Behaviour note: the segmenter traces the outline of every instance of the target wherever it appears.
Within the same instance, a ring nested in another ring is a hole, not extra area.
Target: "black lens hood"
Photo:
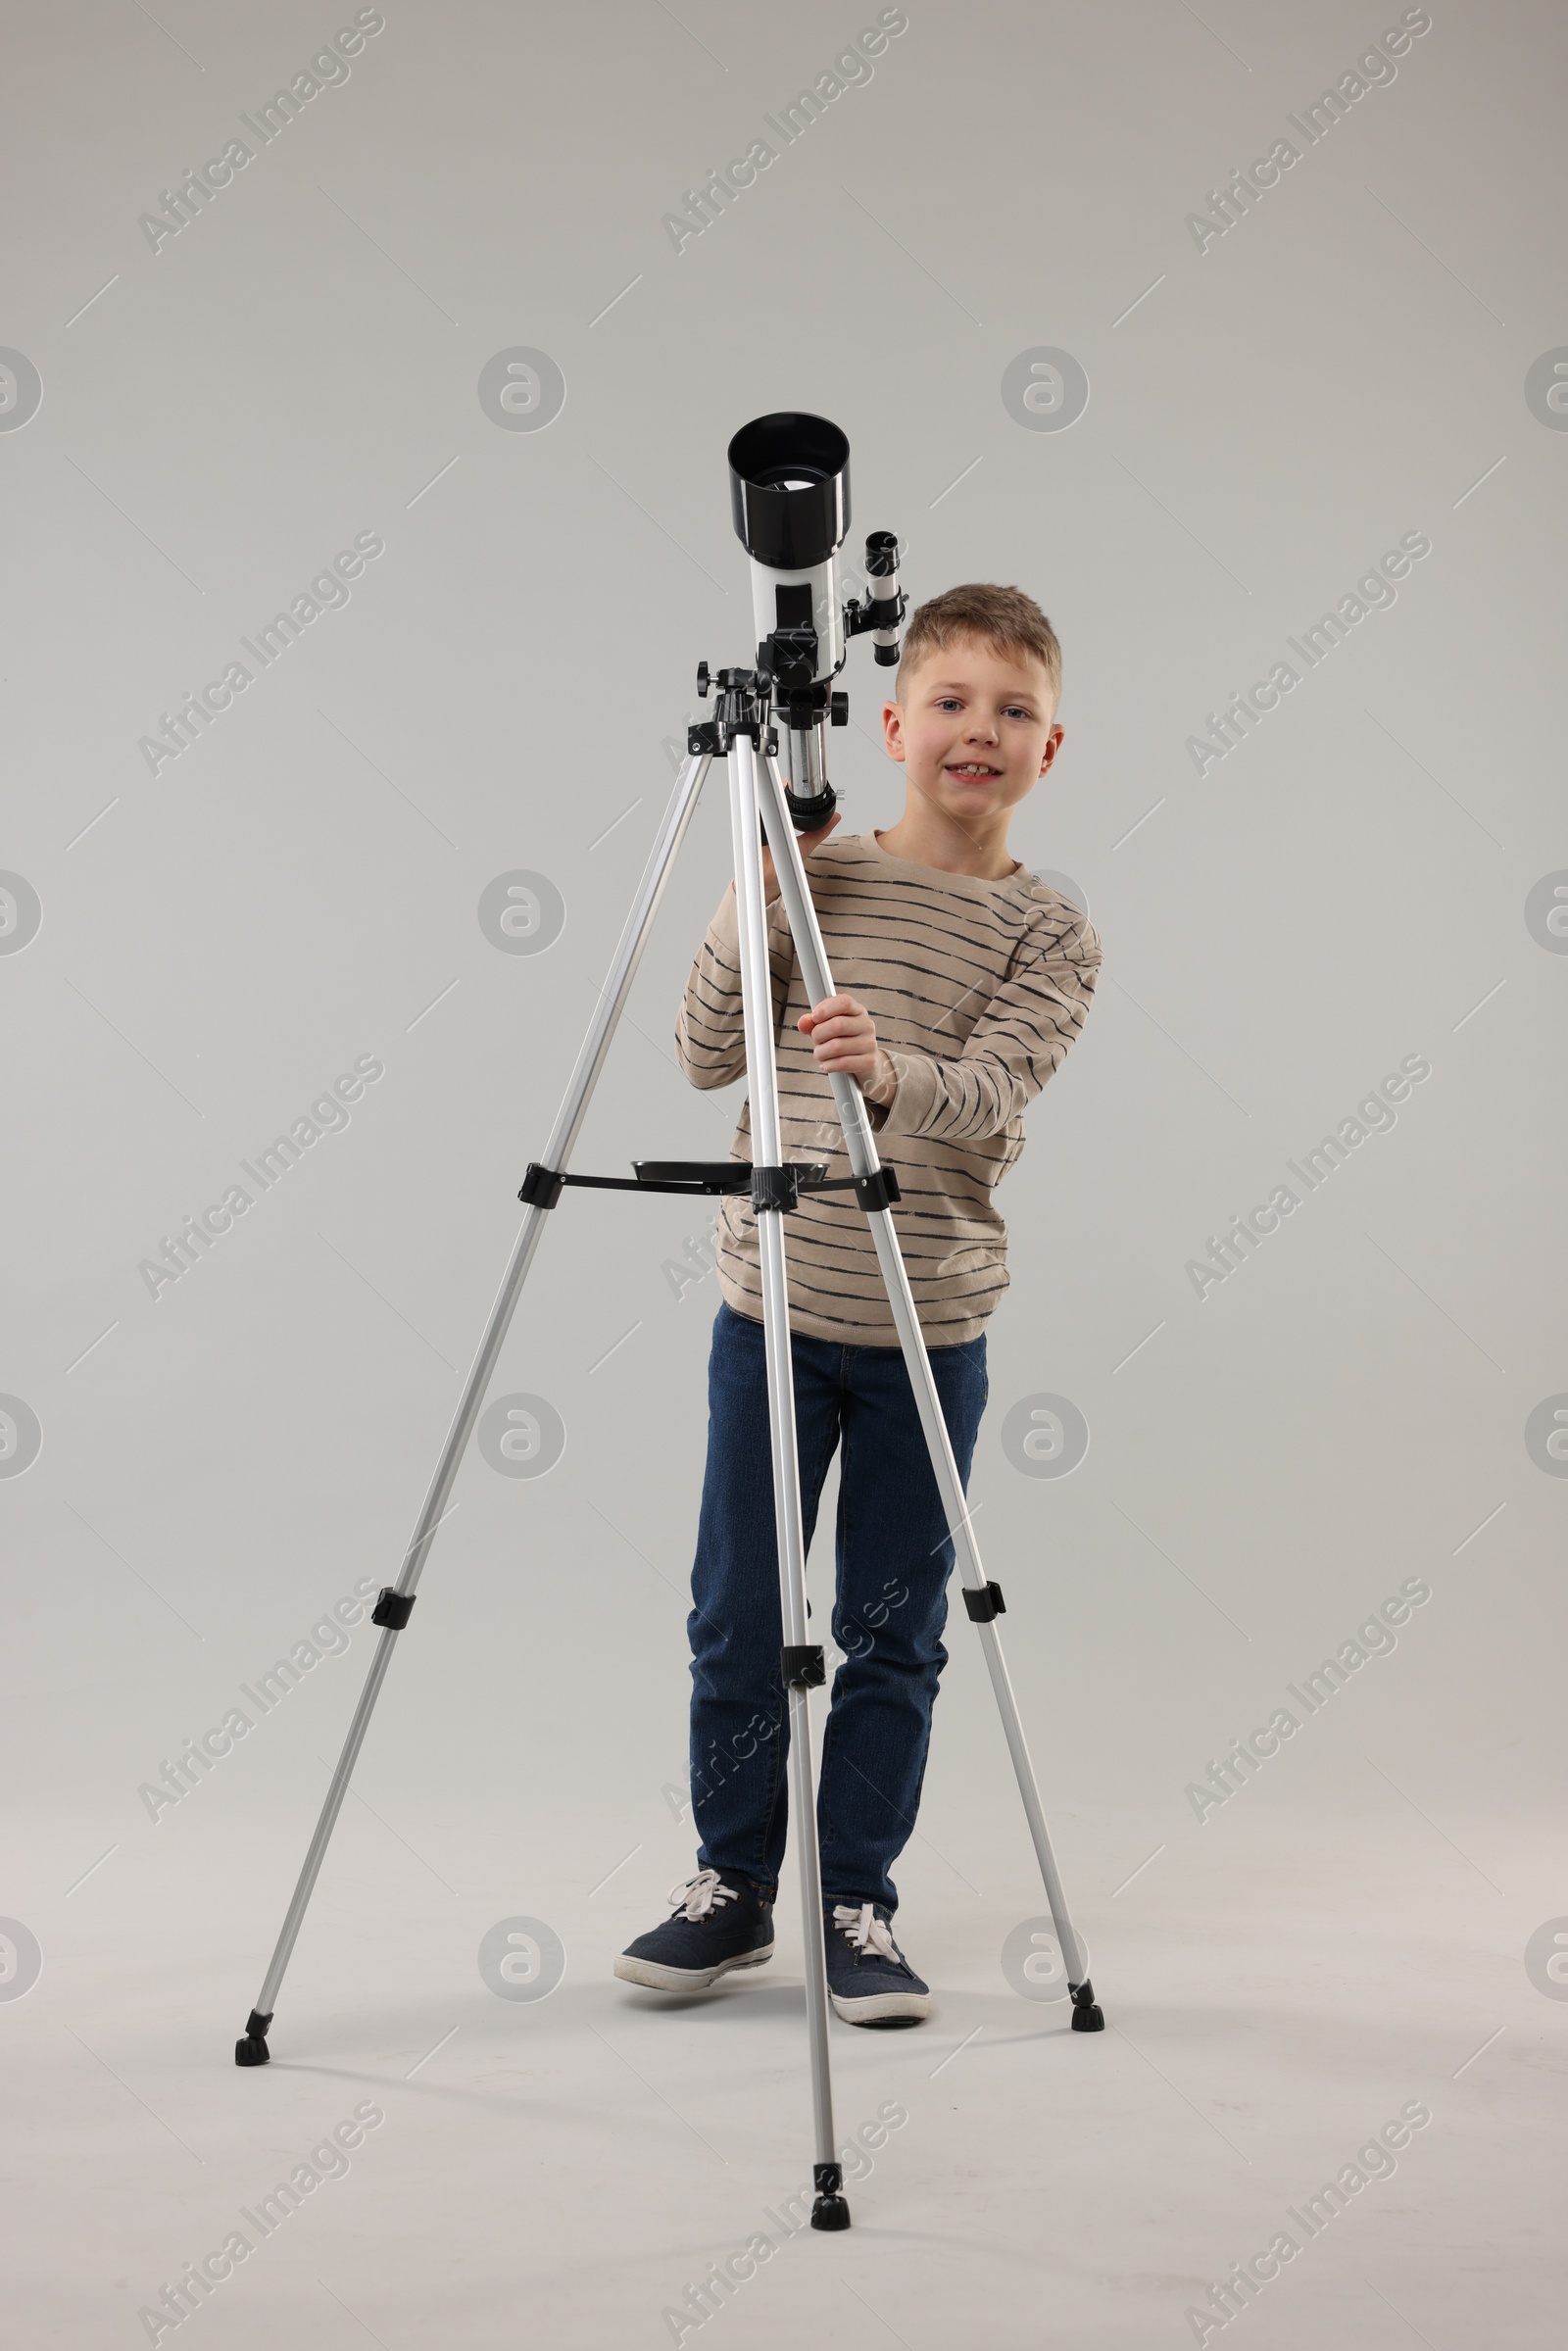
[[[751,558],[770,569],[804,570],[825,563],[844,540],[850,524],[849,443],[843,432],[828,420],[809,414],[787,412],[757,418],[735,433],[728,450],[734,527]]]

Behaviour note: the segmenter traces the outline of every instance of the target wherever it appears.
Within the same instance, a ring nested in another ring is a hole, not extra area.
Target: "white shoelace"
[[[675,1912],[695,1924],[711,1915],[717,1906],[740,1899],[738,1893],[721,1883],[719,1875],[714,1869],[700,1871],[691,1881],[679,1882],[669,1889],[666,1898]]]
[[[858,1908],[836,1904],[833,1914],[834,1924],[860,1955],[870,1951],[900,1966],[906,1965],[894,1943],[888,1924],[878,1917],[870,1903],[865,1903]]]

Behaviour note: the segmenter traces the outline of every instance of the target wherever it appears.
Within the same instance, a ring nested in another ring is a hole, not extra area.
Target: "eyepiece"
[[[729,446],[732,512],[736,532],[753,561],[774,570],[803,571],[827,563],[846,537],[850,522],[849,443],[843,431],[826,419],[804,413],[785,412],[755,419],[736,433]]]

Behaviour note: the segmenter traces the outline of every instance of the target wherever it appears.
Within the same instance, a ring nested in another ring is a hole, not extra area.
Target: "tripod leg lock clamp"
[[[751,1177],[751,1195],[754,1210],[758,1214],[768,1212],[789,1213],[799,1205],[801,1168],[795,1165],[764,1166],[753,1166]]]
[[[872,1176],[856,1178],[854,1184],[858,1204],[867,1213],[886,1209],[902,1198],[897,1174],[893,1168],[882,1166]]]
[[[782,1680],[787,1688],[820,1688],[825,1682],[824,1648],[819,1644],[784,1645],[781,1651]]]
[[[376,1626],[396,1631],[406,1629],[417,1595],[399,1593],[393,1587],[382,1588],[369,1621]]]
[[[966,1611],[972,1622],[981,1623],[993,1621],[999,1614],[1005,1612],[1005,1605],[1001,1586],[994,1581],[988,1581],[981,1589],[963,1588],[963,1598]]]
[[[522,1202],[545,1209],[553,1209],[558,1203],[564,1185],[564,1175],[531,1161],[527,1167],[524,1180],[517,1197]]]

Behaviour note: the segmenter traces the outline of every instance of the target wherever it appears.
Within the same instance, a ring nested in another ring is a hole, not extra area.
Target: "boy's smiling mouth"
[[[1004,770],[992,764],[977,761],[948,762],[947,772],[966,779],[977,780],[1000,776]]]

